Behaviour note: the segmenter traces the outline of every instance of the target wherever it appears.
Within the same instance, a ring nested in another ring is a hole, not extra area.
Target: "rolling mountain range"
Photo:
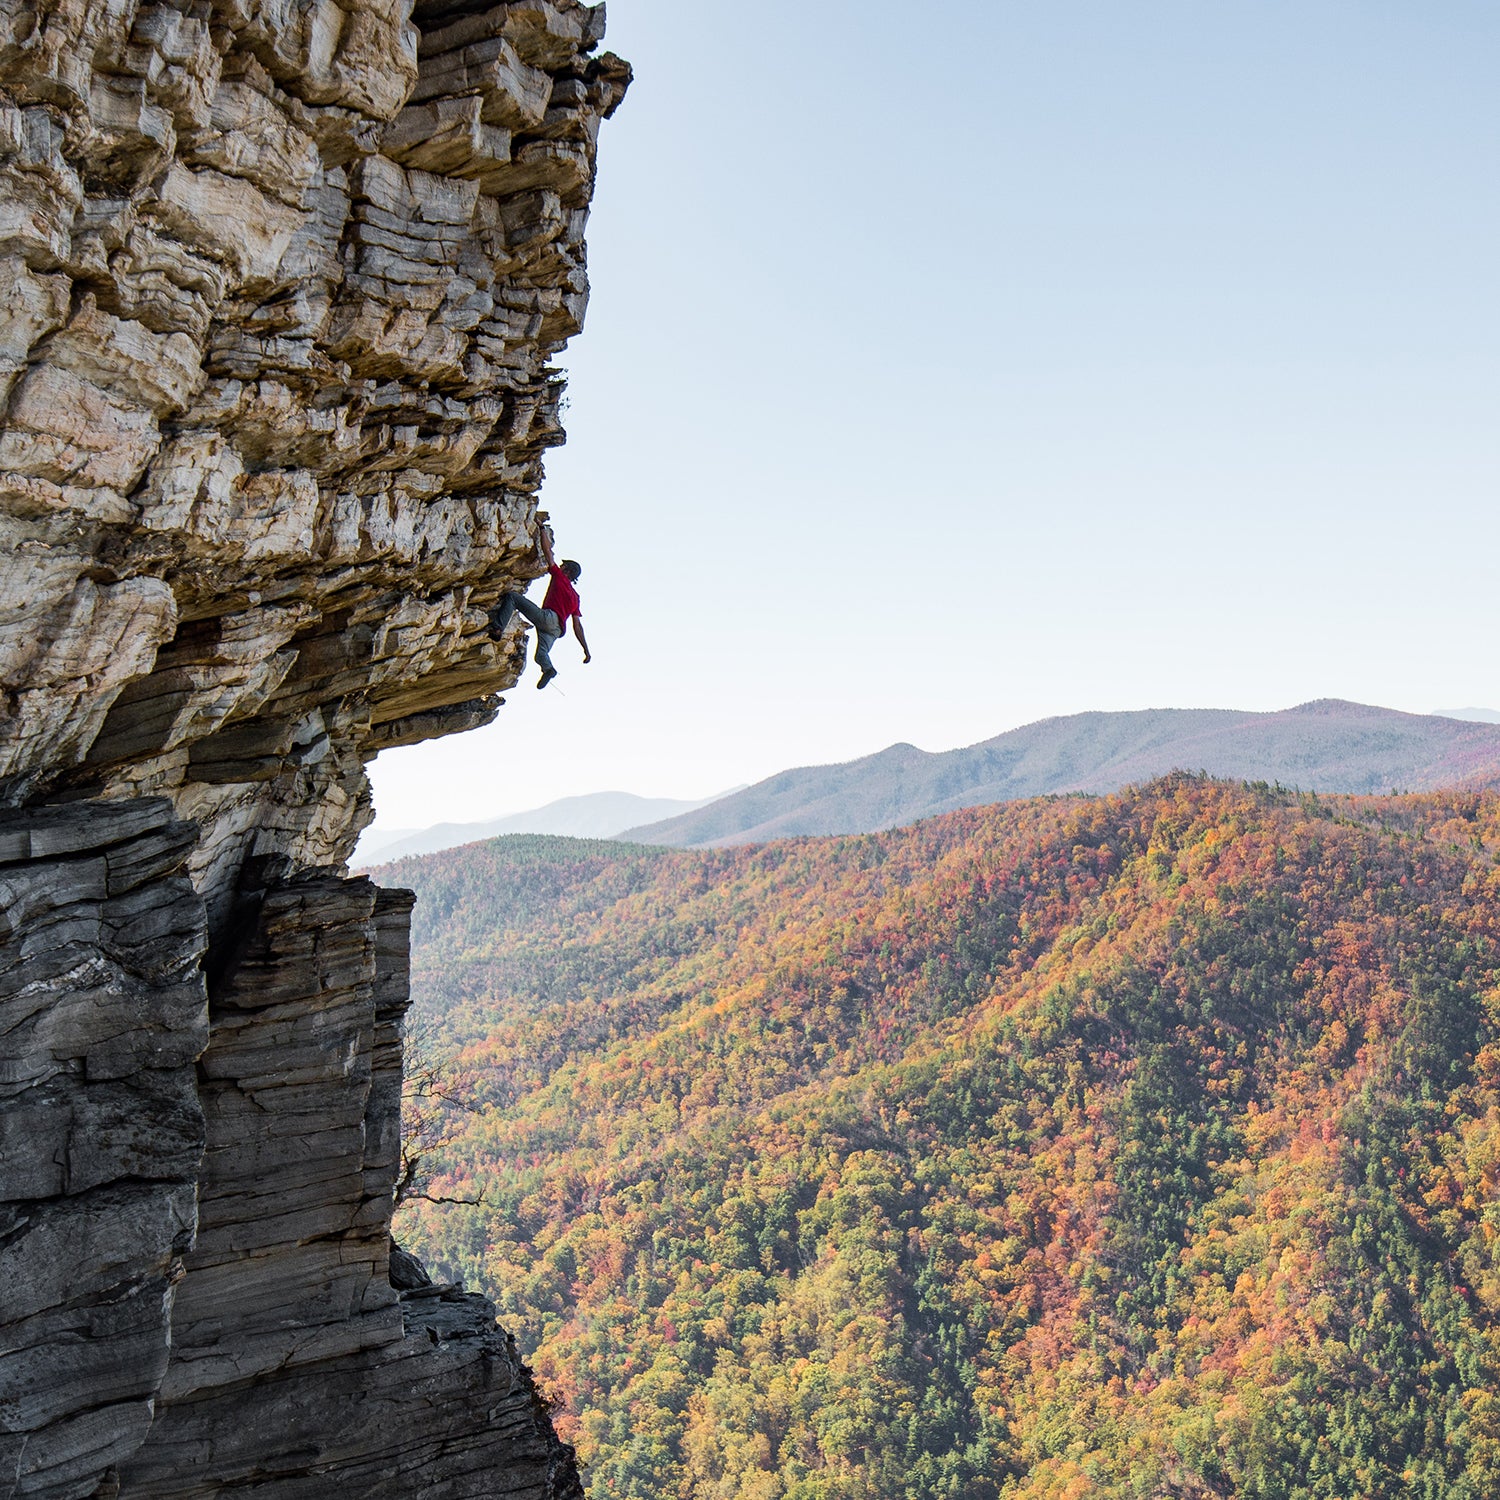
[[[375,828],[367,831],[350,862],[357,867],[437,851],[493,837],[516,834],[541,834],[580,838],[610,838],[643,819],[661,820],[689,813],[725,794],[699,799],[648,798],[625,792],[609,791],[560,799],[538,808],[489,820],[461,823],[444,822],[422,829],[393,830],[383,837]]]
[[[967,809],[887,832],[707,850],[517,837],[394,864],[382,878],[417,890],[412,963],[417,1011],[456,1054],[447,1087],[459,1097],[428,1190],[397,1231],[442,1273],[494,1295],[580,1452],[591,1500],[989,1500],[1424,1497],[1490,1500],[1500,1489],[1500,800],[1494,792],[1336,799],[1177,775],[1105,798],[1066,797]]]
[[[1500,725],[1415,714],[1329,699],[1273,713],[1178,709],[1086,713],[1042,720],[969,747],[933,754],[902,743],[849,763],[788,770],[690,813],[628,829],[619,837],[639,842],[682,847],[714,847],[796,835],[857,833],[893,827],[955,809],[1032,796],[1078,791],[1104,793],[1179,769],[1322,792],[1359,794],[1500,785]]]

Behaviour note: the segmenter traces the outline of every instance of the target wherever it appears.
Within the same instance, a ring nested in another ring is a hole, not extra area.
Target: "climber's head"
[[[579,563],[570,559],[564,559],[560,565],[562,570],[572,582],[576,582],[581,574],[581,567]]]

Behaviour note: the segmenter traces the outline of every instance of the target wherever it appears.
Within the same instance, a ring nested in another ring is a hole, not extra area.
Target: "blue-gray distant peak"
[[[1335,699],[1321,699],[1276,712],[1209,709],[1149,709],[1125,712],[1089,712],[1041,720],[968,747],[934,754],[902,742],[855,761],[786,771],[689,813],[629,829],[621,836],[635,841],[688,847],[757,842],[784,836],[867,832],[968,806],[1052,793],[1107,792],[1175,770],[1200,771],[1229,778],[1268,781],[1318,792],[1375,793],[1500,784],[1500,725],[1398,711]]]
[[[1482,707],[1468,707],[1453,709],[1437,709],[1432,711],[1434,715],[1459,720],[1500,724],[1500,710]]]
[[[660,820],[688,813],[715,799],[648,798],[625,792],[610,791],[563,798],[535,809],[489,820],[466,823],[443,823],[421,830],[410,830],[399,836],[373,839],[367,834],[351,863],[357,866],[386,863],[410,855],[424,854],[506,834],[545,834],[581,838],[613,838],[629,825],[645,820]]]

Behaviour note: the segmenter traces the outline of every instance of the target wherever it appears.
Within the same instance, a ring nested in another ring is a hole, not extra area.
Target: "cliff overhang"
[[[24,0],[0,15],[0,279],[10,313],[0,333],[0,1025],[0,1253],[8,1292],[0,1364],[0,1496],[452,1494],[570,1495],[578,1483],[511,1345],[478,1298],[390,1282],[389,1222],[398,1128],[407,898],[347,877],[345,862],[372,812],[364,764],[380,750],[487,723],[521,670],[521,638],[488,639],[487,607],[540,571],[535,547],[543,453],[562,439],[557,353],[582,324],[588,296],[584,241],[600,125],[624,96],[630,69],[600,48],[604,11],[569,0],[359,0]]]

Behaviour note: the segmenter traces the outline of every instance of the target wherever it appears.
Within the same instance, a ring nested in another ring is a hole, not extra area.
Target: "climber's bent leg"
[[[501,596],[495,607],[489,613],[489,636],[497,641],[504,633],[515,613],[520,612],[538,631],[551,630],[555,636],[558,632],[556,616],[552,611],[545,610],[529,601],[523,594],[508,592]]]

